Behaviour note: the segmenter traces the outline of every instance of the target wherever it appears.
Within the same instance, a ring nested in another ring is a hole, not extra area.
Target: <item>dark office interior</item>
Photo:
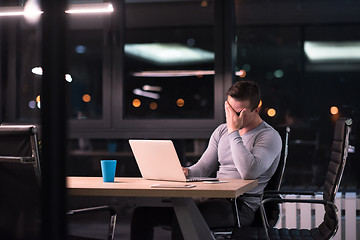
[[[257,82],[261,90],[261,117],[283,135],[287,126],[291,127],[288,159],[282,185],[283,189],[302,189],[321,190],[327,168],[335,121],[344,116],[353,120],[347,163],[340,186],[341,191],[359,192],[360,186],[359,140],[360,100],[358,92],[360,88],[360,2],[353,0],[290,0],[112,0],[113,11],[94,14],[79,14],[63,13],[68,7],[111,2],[98,0],[43,1],[37,2],[44,12],[38,21],[31,21],[23,16],[0,16],[0,123],[4,125],[15,124],[36,124],[39,128],[44,159],[53,159],[44,164],[46,173],[42,197],[50,202],[42,206],[48,221],[44,226],[53,230],[51,239],[61,239],[62,231],[70,230],[95,236],[104,234],[96,230],[103,218],[94,215],[95,224],[81,217],[70,219],[64,216],[65,209],[101,204],[111,204],[119,210],[115,239],[128,239],[128,227],[133,207],[150,201],[140,199],[67,196],[64,185],[66,176],[101,176],[100,159],[117,159],[116,177],[141,177],[140,173],[128,143],[128,139],[173,139],[182,166],[189,166],[197,161],[206,147],[211,133],[221,123],[225,122],[224,105],[226,89],[236,81],[249,80]],[[0,11],[9,7],[24,7],[26,1],[2,0],[0,4]],[[165,228],[158,230],[158,239],[168,239],[169,231]]]

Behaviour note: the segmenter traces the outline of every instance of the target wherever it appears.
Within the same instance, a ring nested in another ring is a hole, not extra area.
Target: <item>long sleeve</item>
[[[258,134],[253,136],[255,139],[251,140],[252,146],[246,147],[241,136],[240,136],[238,130],[229,134],[229,140],[231,152],[232,157],[236,168],[240,175],[242,179],[257,179],[268,170],[273,163],[277,156],[280,154],[282,145],[280,135],[275,131],[263,131]]]
[[[219,128],[217,128],[213,133],[210,138],[209,143],[207,148],[200,158],[197,163],[189,167],[189,176],[195,176],[206,177],[211,175],[217,168],[219,163],[218,160],[218,150],[219,132]]]
[[[281,155],[282,141],[280,135],[271,126],[263,121],[258,127],[245,134],[240,136],[238,130],[229,134],[227,128],[226,124],[222,124],[215,130],[211,136],[208,147],[197,163],[189,168],[189,176],[209,176],[219,166],[217,177],[224,179],[229,178],[258,179],[258,186],[248,192],[251,193],[262,194],[267,183],[274,173],[277,167]],[[244,197],[244,201],[254,210],[258,209],[260,198]]]

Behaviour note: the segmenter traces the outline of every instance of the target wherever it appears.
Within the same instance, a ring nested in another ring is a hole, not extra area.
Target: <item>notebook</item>
[[[184,174],[179,159],[172,141],[170,140],[132,140],[132,139],[128,141],[130,145],[138,166],[142,176],[145,179],[157,180],[178,181],[184,182],[203,181],[217,181],[217,178],[203,177],[195,177],[187,178]]]

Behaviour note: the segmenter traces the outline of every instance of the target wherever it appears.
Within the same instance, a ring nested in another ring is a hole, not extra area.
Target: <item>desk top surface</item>
[[[164,181],[146,180],[141,178],[129,177],[131,178],[119,177],[115,178],[115,181],[110,183],[103,182],[102,177],[67,177],[67,186],[68,194],[82,196],[108,196],[141,197],[191,197],[196,198],[200,197],[205,198],[235,198],[257,186],[257,180],[226,179],[227,183],[211,183],[197,182],[189,183]],[[169,187],[163,188],[152,188],[151,185],[155,185],[160,184],[174,186],[181,186],[185,184],[194,184],[196,187],[188,188]]]

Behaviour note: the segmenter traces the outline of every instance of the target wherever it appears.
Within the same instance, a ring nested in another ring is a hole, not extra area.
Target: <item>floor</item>
[[[137,206],[142,205],[165,205],[170,203],[162,200],[153,201],[153,199],[141,199],[133,198],[124,200],[123,198],[117,199],[105,199],[99,198],[95,199],[83,198],[79,198],[75,199],[71,199],[72,209],[80,208],[86,206],[97,206],[107,204],[114,206],[118,213],[117,221],[115,231],[115,240],[126,240],[130,239],[130,223],[133,209]],[[107,212],[105,213],[97,213],[93,215],[88,215],[70,216],[68,220],[68,230],[70,234],[78,236],[95,238],[100,239],[106,239],[107,235],[109,220],[109,216]],[[156,227],[154,235],[154,240],[171,240],[171,234],[170,230],[163,227]],[[359,213],[357,213],[356,224],[357,234],[357,239],[360,239],[360,222]],[[347,239],[342,231],[342,239]],[[345,223],[345,219],[341,220],[343,226]],[[130,201],[131,205],[128,204]]]
[[[102,213],[85,214],[74,216],[70,216],[68,219],[68,231],[70,235],[95,238],[100,239],[106,239],[108,230],[109,222],[109,215],[106,211]],[[110,204],[116,208],[118,214],[117,219],[115,230],[115,239],[120,240],[125,240],[130,239],[130,224],[132,213],[134,206],[126,206],[126,204],[120,203],[119,204],[118,199],[113,200]],[[163,227],[156,227],[154,233],[154,240],[164,240],[171,239],[171,231]],[[101,205],[99,202],[103,200],[99,200],[80,204],[74,204],[78,206],[72,206],[72,210],[80,207],[80,205],[93,206]],[[145,201],[140,203],[136,201],[139,199],[134,199],[134,205],[147,205]],[[82,201],[82,199],[77,199],[78,203]]]
[[[96,217],[91,219],[87,217],[78,218],[69,220],[68,229],[71,235],[101,239],[106,239],[108,227],[108,219],[106,215],[102,220],[98,217]],[[130,239],[130,222],[132,209],[127,209],[119,214],[118,217],[115,230],[115,239],[121,240],[125,240]],[[170,239],[170,231],[166,229],[161,227],[156,227],[154,234],[154,240],[165,240]]]

